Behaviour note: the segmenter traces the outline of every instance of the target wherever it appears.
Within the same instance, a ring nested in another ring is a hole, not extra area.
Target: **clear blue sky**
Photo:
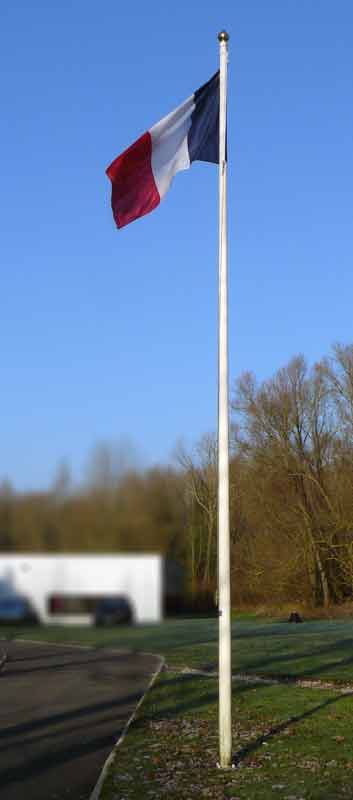
[[[218,67],[218,31],[225,26],[230,35],[228,148],[229,156],[230,336],[231,382],[245,369],[266,378],[300,351],[312,362],[328,352],[333,341],[352,342],[353,296],[353,94],[352,5],[350,0],[309,2],[305,0],[247,0],[239,3],[202,1],[138,3],[25,0],[3,0],[0,39],[1,137],[1,313],[0,318],[1,374],[0,476],[8,476],[18,489],[46,487],[52,481],[58,461],[69,461],[76,481],[82,478],[88,453],[97,441],[130,437],[148,464],[168,462],[178,437],[191,444],[216,425],[217,319],[217,167],[195,163],[190,171],[178,174],[163,203],[150,215],[117,232],[110,211],[110,186],[104,170],[114,157],[209,78]]]

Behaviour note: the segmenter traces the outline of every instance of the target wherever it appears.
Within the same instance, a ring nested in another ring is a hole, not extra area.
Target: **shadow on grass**
[[[233,625],[234,652],[237,656],[237,642],[243,642],[243,651],[249,641],[248,652],[239,652],[234,670],[255,673],[272,678],[318,677],[342,668],[348,672],[353,662],[353,648],[352,623],[305,622],[300,625],[292,625],[288,623],[272,622],[244,624],[240,621]],[[61,628],[10,629],[0,645],[11,648],[13,638],[35,637],[49,644],[54,641],[68,647],[73,643],[90,646],[97,651],[107,648],[128,648],[132,653],[151,652],[164,654],[169,663],[195,665],[206,671],[217,670],[217,653],[218,631],[217,622],[212,619],[173,621],[154,626],[112,628],[106,631],[84,628],[72,631]],[[271,652],[260,652],[263,639],[263,648]],[[292,652],[284,652],[287,646]],[[325,663],[318,663],[321,657]],[[5,632],[0,627],[0,635]],[[338,633],[340,638],[334,638]],[[345,680],[344,674],[340,680]]]
[[[149,720],[153,720],[157,718],[170,719],[176,718],[182,713],[196,712],[210,705],[214,705],[218,700],[218,690],[205,691],[200,697],[200,692],[199,685],[208,681],[216,681],[215,676],[204,677],[192,675],[179,675],[172,678],[164,678],[162,683],[156,682],[149,691],[149,705],[153,705],[154,702],[159,703],[155,710],[148,709],[144,714],[142,708],[142,713],[137,722],[144,724]],[[178,699],[172,704],[163,704],[164,696],[169,694],[169,690],[173,687],[180,687],[180,694],[182,694],[182,698],[178,703]],[[258,688],[258,684],[248,683],[240,685],[236,689],[236,693],[240,695],[254,688]]]
[[[256,659],[250,662],[242,664],[244,671],[251,673],[257,673],[272,677],[296,679],[315,676],[319,677],[321,674],[333,669],[346,666],[353,664],[353,639],[340,639],[329,644],[312,647],[302,652],[298,651],[290,654],[286,653],[278,655],[269,654],[264,658]],[[305,659],[309,659],[318,658],[324,655],[333,655],[340,651],[342,652],[342,657],[328,663],[322,663],[306,668],[305,665],[300,666],[300,662]],[[298,665],[294,672],[278,673],[274,672],[274,665],[284,664],[296,661]],[[345,657],[348,649],[352,652],[351,656]]]
[[[209,691],[203,690],[201,684],[214,679],[205,677],[198,677],[194,675],[184,675],[165,679],[160,683],[155,684],[150,691],[149,700],[149,707],[135,722],[136,727],[144,727],[146,722],[160,719],[176,719],[182,714],[198,713],[209,706],[213,706],[214,716],[217,716],[218,691],[212,686]],[[233,756],[234,765],[238,766],[261,747],[265,743],[274,739],[290,727],[297,725],[306,719],[313,717],[323,710],[338,704],[348,697],[353,697],[353,692],[342,695],[328,698],[302,713],[294,715],[280,723],[272,727],[270,731],[258,737],[235,752]],[[233,697],[238,697],[255,688],[259,690],[271,687],[276,684],[269,684],[262,686],[250,682],[243,685],[238,685],[233,691]],[[169,695],[171,689],[174,689],[175,702],[171,704]],[[175,687],[179,687],[181,698],[175,697]]]
[[[312,717],[323,709],[336,704],[348,697],[353,695],[353,691],[350,696],[347,694],[328,699],[309,710],[297,715],[292,716],[291,718],[275,726],[267,733],[258,737],[254,740],[237,751],[233,755],[233,761],[236,766],[238,766],[249,756],[255,753],[264,743],[269,742],[289,728],[296,725],[305,719]]]
[[[93,627],[73,629],[53,626],[28,629],[0,628],[0,636],[5,642],[20,638],[25,642],[29,638],[35,639],[39,642],[48,643],[53,642],[67,645],[71,643],[92,646],[98,649],[102,647],[127,647],[133,651],[140,652],[145,650],[163,653],[200,645],[216,644],[218,640],[218,630],[217,621],[213,619],[185,620],[171,623],[165,622],[160,625],[119,627],[100,630]]]

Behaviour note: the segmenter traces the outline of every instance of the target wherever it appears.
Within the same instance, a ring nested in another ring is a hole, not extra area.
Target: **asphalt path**
[[[0,669],[0,800],[88,800],[105,761],[159,665],[159,657],[132,654],[106,649],[79,648],[68,646],[0,641],[0,664],[4,651],[8,650],[8,659]]]

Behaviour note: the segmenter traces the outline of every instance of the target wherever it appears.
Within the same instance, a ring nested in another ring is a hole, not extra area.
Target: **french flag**
[[[117,227],[121,228],[138,218],[147,214],[157,207],[169,188],[174,176],[178,171],[188,169],[192,162],[196,160],[219,163],[219,71],[210,80],[195,92],[177,108],[152,127],[111,163],[106,172],[112,184],[112,210]]]

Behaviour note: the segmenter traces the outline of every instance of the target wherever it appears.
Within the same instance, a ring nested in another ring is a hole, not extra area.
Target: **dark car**
[[[98,601],[95,612],[95,624],[98,626],[107,626],[121,624],[131,624],[133,621],[133,613],[131,604],[125,596],[113,596],[103,598],[99,601]]]
[[[38,624],[39,620],[37,615],[28,600],[24,597],[16,595],[10,596],[0,597],[0,624]]]

